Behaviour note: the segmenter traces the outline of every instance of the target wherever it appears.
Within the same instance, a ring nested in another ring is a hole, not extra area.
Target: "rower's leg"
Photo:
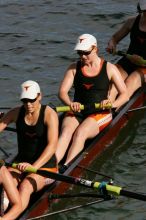
[[[105,114],[103,117],[103,114],[97,114],[97,119],[95,118],[89,117],[85,119],[77,129],[75,133],[74,134],[72,144],[69,150],[65,164],[66,165],[77,155],[83,150],[84,146],[86,140],[94,137],[99,133],[101,126],[106,126],[110,123],[112,119],[112,115],[110,114]]]
[[[62,124],[61,133],[59,137],[59,140],[58,141],[56,153],[57,163],[59,163],[65,154],[69,145],[70,142],[72,138],[72,136],[76,128],[78,127],[79,123],[75,117],[74,116],[70,117],[68,116],[66,117],[65,117]]]
[[[45,180],[46,178],[42,176],[35,174],[31,174],[29,175],[24,179],[20,185],[19,190],[20,195],[22,203],[22,207],[23,211],[26,209],[29,203],[31,194],[34,192],[36,192],[40,190],[46,185]]]
[[[127,87],[128,93],[129,98],[133,95],[136,90],[142,86],[142,82],[144,81],[143,77],[144,78],[142,73],[138,71],[134,71],[133,73],[128,76],[128,77],[125,81]]]
[[[10,200],[11,207],[7,213],[2,217],[5,219],[16,219],[22,211],[21,199],[18,191],[13,178],[10,173],[7,169],[7,168],[3,166],[0,170],[0,175],[2,179],[2,183],[5,191],[4,196],[4,210],[6,209],[5,205],[8,205]],[[5,204],[6,203],[8,204]]]

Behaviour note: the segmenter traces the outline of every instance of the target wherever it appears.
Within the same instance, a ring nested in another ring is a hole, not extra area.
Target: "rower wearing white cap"
[[[142,57],[145,61],[146,59],[146,0],[139,0],[137,6],[138,15],[128,18],[128,19],[120,29],[114,34],[113,35],[108,43],[107,50],[108,52],[113,53],[116,51],[116,47],[119,42],[126,36],[130,33],[130,42],[129,47],[127,51],[127,55],[128,54],[134,55],[130,58],[124,57],[117,62],[117,65],[124,79],[127,86],[128,92],[129,97],[131,97],[134,92],[140,87],[141,87],[143,82],[145,81],[146,83],[146,65],[143,61],[142,63]],[[111,92],[111,95],[113,99],[117,94],[114,88]]]
[[[112,103],[112,107],[118,108],[122,105],[128,100],[127,96],[127,92],[125,84],[116,66],[106,61],[102,58],[98,56],[98,48],[96,39],[93,35],[87,34],[82,34],[78,39],[74,50],[76,51],[79,57],[79,61],[71,64],[68,68],[66,72],[63,80],[60,87],[59,94],[61,100],[67,105],[71,107],[72,111],[66,114],[63,121],[56,154],[58,162],[59,163],[63,157],[68,147],[71,140],[72,140],[72,143],[68,153],[65,165],[68,165],[75,156],[80,153],[84,146],[86,140],[94,137],[104,128],[112,121],[112,113],[108,110],[102,110],[101,112],[97,112],[97,110],[89,108],[90,109],[80,112],[80,104],[88,105],[99,102],[103,106],[108,103],[110,103],[110,100],[108,96],[108,93],[110,82],[113,82],[119,92],[119,96],[117,100]],[[72,87],[75,89],[74,98],[70,96],[69,92]]]
[[[19,190],[20,198],[22,202],[22,208],[16,211],[13,208],[13,218],[11,217],[12,213],[12,208],[10,212],[6,213],[7,217],[6,219],[15,219],[27,206],[29,202],[30,196],[32,193],[41,190],[45,185],[50,184],[52,180],[36,174],[32,174],[24,175],[23,173],[27,167],[33,166],[38,169],[43,167],[47,169],[48,168],[52,170],[52,172],[57,172],[57,163],[55,155],[56,147],[58,139],[58,117],[56,113],[53,109],[48,106],[41,104],[41,92],[39,84],[36,81],[28,80],[21,85],[21,93],[20,98],[22,105],[11,110],[5,115],[3,117],[0,122],[0,132],[6,128],[8,124],[12,123],[12,122],[16,123],[17,136],[18,144],[18,153],[13,162],[19,163],[16,170],[15,168],[8,168],[15,180],[15,185],[18,186],[19,184]],[[7,201],[6,194],[5,196],[4,196]],[[5,184],[6,187],[9,184]],[[8,195],[8,199],[10,198]]]

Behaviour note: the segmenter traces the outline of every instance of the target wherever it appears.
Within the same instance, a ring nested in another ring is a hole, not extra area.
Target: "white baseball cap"
[[[82,34],[84,35],[80,35],[78,39],[75,47],[74,50],[81,50],[85,51],[90,49],[92,46],[96,46],[97,48],[97,42],[96,38],[92,35],[88,34]]]
[[[146,0],[139,0],[139,5],[141,10],[146,10]]]
[[[29,81],[24,81],[26,82],[22,83],[21,88],[21,90],[22,88],[20,97],[21,101],[23,99],[27,99],[25,98],[30,99],[35,99],[40,92],[40,88],[38,83],[34,81],[30,80],[27,80]]]

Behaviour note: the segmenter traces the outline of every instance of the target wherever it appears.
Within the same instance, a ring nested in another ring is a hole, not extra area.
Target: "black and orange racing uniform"
[[[141,31],[139,28],[139,24],[141,15],[139,14],[136,18],[130,33],[130,43],[129,47],[127,51],[127,54],[131,54],[131,55],[135,54],[140,56],[144,58],[142,59],[146,59],[146,32]],[[116,63],[119,65],[130,75],[130,73],[131,73],[137,69],[138,69],[144,74],[146,74],[146,67],[140,67],[135,64],[134,64],[129,60],[125,57],[123,57]]]
[[[44,123],[44,114],[46,106],[41,104],[41,108],[37,123],[34,125],[27,125],[25,121],[25,109],[23,105],[20,109],[20,110],[18,118],[16,124],[17,133],[18,145],[18,154],[15,159],[15,162],[19,163],[20,162],[27,162],[31,164],[32,164],[37,160],[44,150],[47,145],[48,141],[47,140],[47,128],[45,124]],[[50,160],[42,167],[47,168],[52,168],[52,171],[56,170],[57,172],[57,163],[55,153]]]

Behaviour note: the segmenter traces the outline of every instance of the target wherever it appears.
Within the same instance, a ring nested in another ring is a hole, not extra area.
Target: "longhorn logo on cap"
[[[84,38],[79,39],[80,41],[80,43],[84,40],[86,39]]]
[[[24,86],[24,89],[27,91],[30,86]]]

